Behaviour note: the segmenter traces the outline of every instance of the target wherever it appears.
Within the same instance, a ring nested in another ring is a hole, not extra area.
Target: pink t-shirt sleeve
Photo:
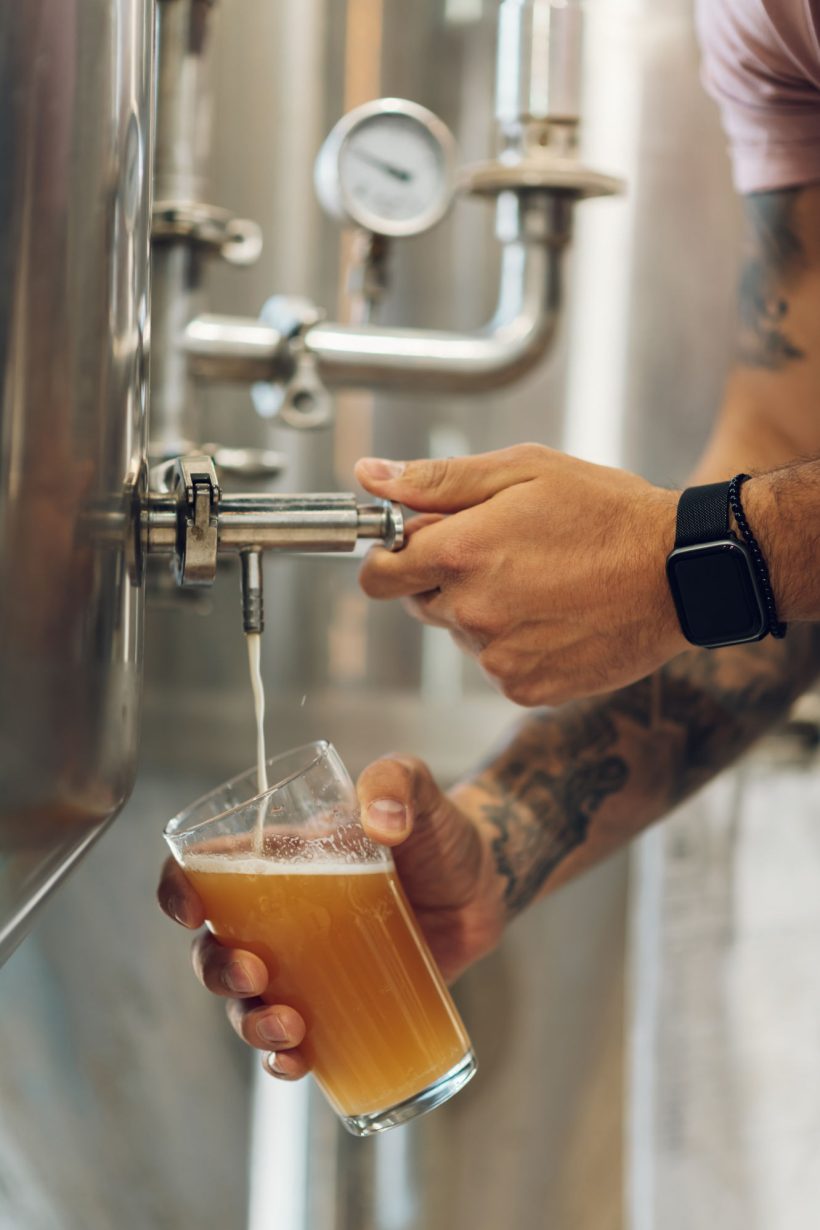
[[[697,0],[697,20],[702,49],[702,77],[707,90],[718,101],[729,142],[735,185],[744,194],[820,182],[820,0]]]

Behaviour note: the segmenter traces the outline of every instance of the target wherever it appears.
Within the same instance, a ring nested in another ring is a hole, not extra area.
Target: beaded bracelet
[[[768,621],[768,630],[773,637],[781,639],[786,635],[787,625],[779,621],[768,568],[759,545],[750,528],[741,503],[740,492],[742,485],[751,477],[747,474],[740,473],[730,480],[728,491],[729,504],[741,534],[751,554],[764,602]]]

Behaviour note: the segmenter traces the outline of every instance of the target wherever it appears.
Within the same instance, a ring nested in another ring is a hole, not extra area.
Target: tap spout
[[[261,634],[264,628],[263,576],[262,565],[262,552],[257,549],[240,551],[242,616],[243,620],[243,629],[246,634]]]

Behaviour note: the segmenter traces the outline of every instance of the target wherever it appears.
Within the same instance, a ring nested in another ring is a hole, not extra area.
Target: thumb
[[[363,458],[357,464],[355,470],[357,480],[368,492],[402,503],[415,510],[445,513],[454,513],[483,502],[506,488],[536,478],[551,451],[538,445],[522,445],[490,453],[436,460],[394,461],[377,458]]]
[[[357,790],[361,807],[361,822],[369,836],[382,844],[393,846],[405,841],[410,835],[417,819],[425,818],[446,800],[425,764],[413,758],[383,757],[365,769],[358,780]]]

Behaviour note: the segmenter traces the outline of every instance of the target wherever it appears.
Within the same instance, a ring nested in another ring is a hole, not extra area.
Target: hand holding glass
[[[270,977],[264,1001],[292,1005],[304,1018],[308,1032],[301,1047],[321,1088],[347,1128],[362,1137],[402,1123],[444,1102],[466,1084],[477,1068],[469,1039],[401,888],[389,850],[371,841],[360,826],[355,788],[334,747],[322,741],[268,760],[269,790],[256,795],[256,770],[251,770],[216,789],[171,820],[164,833],[168,844],[205,906],[208,926],[220,941],[254,952],[264,961]]]

